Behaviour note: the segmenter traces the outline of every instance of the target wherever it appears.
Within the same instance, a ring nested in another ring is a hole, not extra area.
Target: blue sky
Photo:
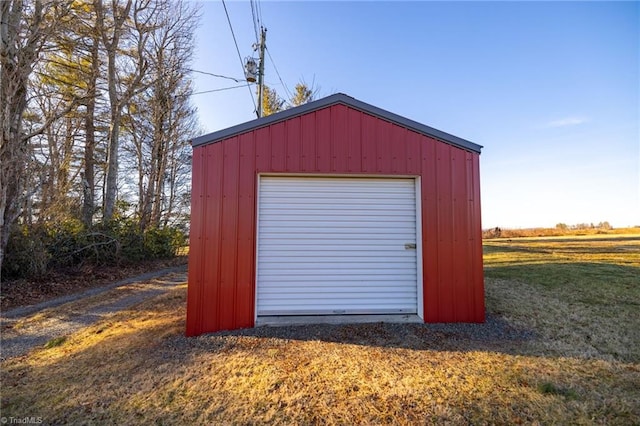
[[[286,98],[286,91],[275,72],[274,63],[289,91],[298,81],[315,82],[321,97],[339,92],[485,146],[481,157],[483,229],[496,226],[514,228],[609,221],[614,227],[640,225],[640,3],[636,2],[301,2],[260,1],[261,22],[267,29],[267,45],[273,59],[266,59],[266,82]],[[221,0],[200,2],[202,15],[192,69],[243,79],[243,73]],[[255,119],[254,105],[248,89],[244,87],[193,96],[204,132],[210,132]],[[255,54],[251,48],[255,35],[249,1],[226,1],[242,58]],[[194,73],[196,92],[225,88],[237,85],[234,81]]]

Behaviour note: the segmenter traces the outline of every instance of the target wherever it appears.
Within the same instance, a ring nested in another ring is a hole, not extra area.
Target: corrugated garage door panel
[[[288,177],[262,177],[260,181],[259,208],[257,315],[360,313],[415,313],[417,309],[417,273],[416,250],[404,248],[406,243],[416,244],[416,204],[414,179]]]

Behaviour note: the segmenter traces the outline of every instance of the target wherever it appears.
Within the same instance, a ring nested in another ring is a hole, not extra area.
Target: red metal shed
[[[255,326],[262,319],[290,315],[411,315],[425,322],[484,322],[484,293],[481,236],[479,158],[481,146],[386,111],[340,93],[289,110],[194,139],[192,200],[186,335]]]

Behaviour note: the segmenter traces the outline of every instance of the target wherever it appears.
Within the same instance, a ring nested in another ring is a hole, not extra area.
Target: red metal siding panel
[[[376,148],[376,167],[375,172],[382,174],[391,174],[392,161],[391,160],[391,146],[390,135],[391,131],[389,123],[380,119],[376,119],[374,139]]]
[[[466,231],[465,238],[465,259],[471,259],[473,255],[473,225],[472,221],[473,217],[472,193],[473,187],[473,157],[470,152],[465,152],[465,169],[464,173],[465,183],[465,189],[464,198],[466,215],[464,219],[466,220],[465,227]],[[464,268],[466,285],[464,289],[467,298],[466,311],[467,312],[466,321],[473,321],[475,317],[474,307],[475,297],[473,286],[468,284],[474,282],[474,275],[473,266],[471,263],[468,267]]]
[[[316,130],[315,121],[316,113],[311,113],[300,117],[301,123],[301,138],[300,142],[301,146],[301,172],[305,172],[308,173],[317,171],[316,164]]]
[[[407,136],[409,132],[408,130],[400,127],[395,126],[390,128],[391,157],[391,172],[394,174],[400,174],[407,173]]]
[[[189,249],[188,286],[187,305],[194,308],[187,310],[186,328],[188,336],[198,335],[201,331],[201,322],[203,283],[203,259],[202,252],[204,248],[203,236],[204,232],[203,226],[204,222],[205,188],[205,179],[203,178],[206,161],[205,155],[206,151],[205,148],[194,149],[193,156],[192,179],[191,214],[190,236]]]
[[[474,322],[483,322],[485,319],[485,305],[484,286],[483,263],[482,237],[481,220],[481,206],[479,158],[479,153],[472,154],[473,160],[473,168],[472,209],[473,218],[472,223],[473,227],[470,233],[471,242],[473,249],[472,256],[470,260],[474,274],[472,287],[475,294],[474,300],[473,319]]]
[[[440,315],[439,282],[439,253],[438,249],[440,240],[438,229],[438,184],[436,142],[431,139],[421,136],[422,168],[421,178],[422,192],[422,219],[423,269],[423,297],[424,317],[427,322],[437,322]]]
[[[206,181],[206,201],[204,217],[204,248],[202,252],[203,264],[203,280],[204,290],[202,294],[202,312],[201,316],[202,326],[202,331],[207,331],[220,329],[220,308],[221,300],[219,296],[220,276],[220,266],[222,247],[222,237],[221,233],[222,221],[222,195],[223,173],[223,144],[214,144],[206,147],[207,152],[205,177]]]
[[[331,167],[331,111],[329,107],[318,111],[315,114],[316,123],[315,128],[316,134],[315,138],[316,146],[316,171],[326,173],[332,172]]]
[[[332,109],[330,132],[331,132],[331,171],[335,173],[344,173],[348,172],[348,158],[349,154],[348,139],[348,108],[344,106],[337,106]]]
[[[468,281],[466,272],[468,268],[462,266],[459,261],[467,258],[467,248],[469,247],[467,223],[468,207],[467,202],[466,179],[466,164],[465,151],[453,147],[450,151],[451,154],[452,176],[452,190],[453,198],[452,202],[453,214],[453,257],[455,264],[453,281],[451,285],[454,303],[453,321],[467,321],[469,317],[469,302],[468,293],[466,290]]]
[[[439,321],[449,322],[454,320],[453,282],[455,262],[453,241],[454,237],[453,212],[451,150],[450,145],[436,144],[438,183],[437,193],[438,245],[439,274],[438,278],[439,308],[440,314]]]
[[[239,150],[238,137],[229,139],[223,146],[224,156],[222,219],[221,229],[222,235],[220,287],[219,297],[220,327],[224,329],[235,328],[235,317],[237,310],[237,300],[236,293],[238,288],[236,274],[238,242],[237,235],[238,222],[239,180]]]
[[[267,172],[272,170],[271,163],[271,148],[270,127],[264,127],[251,132],[255,135],[256,153],[256,166],[257,172]],[[218,143],[224,143],[223,141]],[[242,173],[245,173],[244,169]]]
[[[286,122],[286,168],[287,172],[296,172],[300,170],[301,160],[300,127],[300,118],[296,117]]]
[[[371,116],[365,114],[361,114],[361,145],[362,159],[361,161],[363,173],[375,173],[377,161],[376,142],[375,136],[376,134],[376,125],[378,120]]]
[[[350,173],[362,171],[362,136],[361,132],[362,118],[362,114],[352,109],[348,109],[347,123],[348,127],[346,133],[348,147],[347,170]]]
[[[406,141],[405,139],[406,149],[406,161],[407,159],[406,168],[408,175],[421,175],[421,165],[422,161],[421,154],[421,147],[422,139],[420,135],[412,131],[408,131],[406,135]]]
[[[253,326],[255,313],[256,185],[258,173],[347,173],[421,176],[423,271],[423,299],[425,322],[484,321],[484,305],[480,211],[479,156],[342,105],[336,105],[258,129],[194,150],[192,200],[192,214],[187,325],[187,335],[220,330]]]
[[[237,272],[237,289],[236,298],[237,302],[236,327],[252,327],[254,323],[255,279],[255,245],[256,203],[255,196],[256,192],[255,141],[253,131],[239,136],[240,162],[238,216],[238,239]]]
[[[287,151],[285,136],[285,122],[279,122],[281,123],[276,123],[270,126],[271,136],[270,134],[271,142],[271,172],[286,172],[286,149]]]

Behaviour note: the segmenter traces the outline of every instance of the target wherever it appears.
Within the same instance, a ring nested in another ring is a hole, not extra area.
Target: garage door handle
[[[404,247],[405,247],[406,250],[412,249],[416,249],[417,247],[416,243],[405,243]]]

